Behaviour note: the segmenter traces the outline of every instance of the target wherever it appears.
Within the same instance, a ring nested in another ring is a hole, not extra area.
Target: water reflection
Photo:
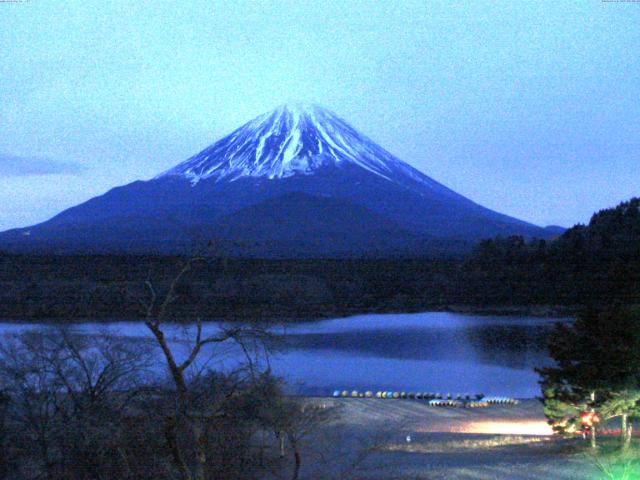
[[[356,357],[373,357],[404,360],[444,360],[474,362],[523,369],[536,367],[548,362],[546,344],[554,323],[563,319],[537,319],[514,317],[489,317],[467,316],[433,312],[413,315],[378,315],[376,319],[387,318],[388,324],[372,323],[354,329],[354,325],[345,325],[344,332],[336,325],[334,320],[330,321],[334,328],[319,324],[315,328],[319,333],[314,332],[313,326],[305,328],[302,333],[290,332],[282,334],[284,351],[300,350],[334,352]],[[446,324],[441,323],[443,318],[454,320]]]
[[[461,315],[438,312],[415,314],[360,315],[355,317],[276,327],[271,327],[278,340],[271,346],[277,349],[268,359],[273,372],[285,378],[295,393],[326,394],[335,388],[358,389],[383,389],[463,393],[482,393],[531,398],[539,393],[537,377],[532,368],[549,363],[545,345],[554,323],[565,319],[540,319],[521,317],[500,317]],[[150,338],[142,322],[114,322],[106,324],[87,323],[74,327],[87,334],[108,332],[140,340]],[[206,353],[211,368],[233,369],[244,358],[242,351],[230,344],[210,347]],[[184,340],[193,332],[193,326],[168,326],[168,336],[179,350],[188,352],[188,342]],[[9,333],[37,327],[12,324],[0,324],[0,332]],[[220,329],[220,322],[207,322],[205,332],[212,333]]]
[[[547,358],[545,350],[546,339],[549,331],[549,327],[511,326],[476,326],[452,330],[443,330],[435,328],[426,328],[422,330],[406,330],[398,328],[391,328],[387,330],[359,330],[333,334],[317,333],[295,334],[283,335],[283,350],[312,350],[342,352],[354,356],[418,360],[461,360],[522,368],[537,366]]]

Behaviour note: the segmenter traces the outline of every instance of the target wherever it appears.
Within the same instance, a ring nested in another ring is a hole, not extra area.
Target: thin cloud
[[[38,176],[45,175],[77,175],[86,169],[80,164],[73,162],[65,162],[43,158],[25,157],[21,157],[0,154],[0,177]]]

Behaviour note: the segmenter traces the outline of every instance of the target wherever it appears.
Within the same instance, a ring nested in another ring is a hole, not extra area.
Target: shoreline
[[[563,439],[554,435],[544,416],[541,403],[530,399],[514,406],[498,406],[481,409],[443,408],[430,406],[416,402],[374,401],[378,399],[348,398],[344,399],[307,399],[302,401],[325,408],[335,408],[336,418],[322,427],[317,436],[307,443],[304,456],[312,456],[317,445],[329,462],[330,471],[341,472],[357,464],[357,478],[376,480],[392,478],[414,478],[419,479],[446,478],[465,480],[492,480],[498,478],[508,478],[512,480],[543,480],[551,478],[568,479],[595,477],[597,469],[582,452],[581,446],[586,445],[580,438]],[[311,462],[303,467],[306,478],[320,478]],[[343,452],[355,452],[349,456]]]
[[[482,316],[521,316],[545,318],[551,318],[555,317],[564,318],[574,317],[581,308],[577,306],[529,305],[515,305],[511,306],[493,305],[472,305],[456,304],[443,306],[425,306],[425,308],[387,309],[383,308],[363,309],[344,309],[321,313],[302,315],[262,315],[250,314],[222,315],[216,318],[202,319],[206,322],[214,321],[219,322],[240,323],[244,322],[272,324],[281,323],[303,323],[365,315],[384,315],[438,312]],[[0,318],[0,322],[16,324],[39,324],[68,325],[90,323],[102,324],[124,322],[142,322],[146,318],[142,316],[127,318],[116,318],[103,316],[70,318],[66,317],[47,316],[15,317],[10,316]],[[181,319],[173,318],[166,319],[166,323],[173,324],[193,323],[197,320],[198,316],[186,316]]]

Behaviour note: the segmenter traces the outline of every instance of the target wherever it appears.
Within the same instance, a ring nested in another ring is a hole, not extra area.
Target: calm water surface
[[[382,390],[397,390],[469,394],[506,395],[523,398],[538,396],[539,389],[534,368],[550,363],[544,344],[555,322],[569,320],[522,317],[499,317],[467,315],[439,312],[413,314],[373,314],[277,327],[272,329],[277,339],[267,360],[260,354],[259,361],[268,361],[274,373],[285,378],[293,392],[309,394],[327,394],[335,389]],[[76,330],[90,334],[106,332],[122,335],[137,341],[148,341],[150,336],[142,322],[114,322],[105,324],[85,323],[74,326]],[[202,357],[202,366],[232,370],[244,356],[240,349],[229,343],[210,347]],[[179,356],[186,353],[194,327],[171,325],[166,327]],[[43,327],[0,322],[0,336]],[[205,332],[214,333],[224,324],[216,322],[206,322]],[[164,366],[159,358],[158,370]]]

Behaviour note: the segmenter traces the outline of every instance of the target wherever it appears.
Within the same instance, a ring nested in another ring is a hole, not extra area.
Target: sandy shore
[[[309,398],[303,401],[336,409],[337,416],[313,438],[307,438],[301,478],[414,479],[449,479],[472,480],[490,479],[531,480],[575,480],[599,477],[594,462],[578,449],[580,440],[561,440],[552,436],[543,416],[541,404],[535,400],[526,400],[515,406],[497,406],[481,409],[431,407],[420,401],[402,400]]]

